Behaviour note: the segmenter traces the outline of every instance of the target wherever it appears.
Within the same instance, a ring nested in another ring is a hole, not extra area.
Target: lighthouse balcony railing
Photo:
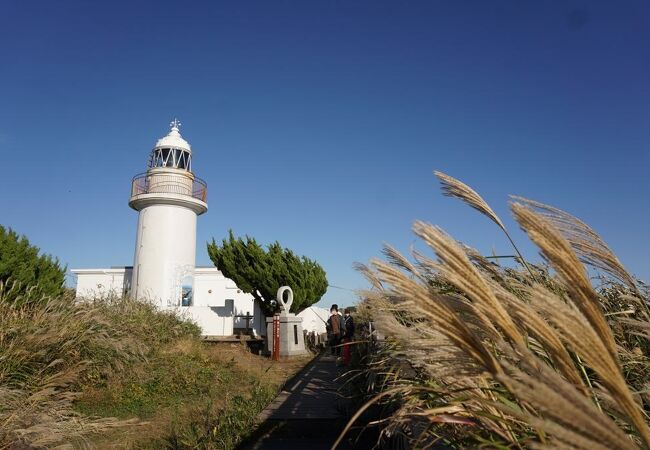
[[[207,183],[203,180],[197,177],[191,179],[182,175],[176,175],[158,174],[154,175],[146,173],[142,173],[135,176],[132,181],[131,197],[143,194],[168,194],[185,195],[190,196],[200,201],[207,202]]]

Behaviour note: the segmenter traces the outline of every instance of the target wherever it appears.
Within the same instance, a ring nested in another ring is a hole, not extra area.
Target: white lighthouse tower
[[[207,212],[207,184],[192,173],[192,152],[190,144],[180,135],[178,120],[173,120],[169,134],[157,141],[150,155],[147,171],[133,178],[129,206],[139,212],[134,259],[134,266],[115,266],[104,268],[72,269],[77,278],[76,294],[78,299],[100,299],[127,296],[154,302],[159,309],[171,310],[196,323],[204,336],[231,336],[237,333],[254,331],[257,336],[265,334],[265,318],[260,306],[251,295],[241,291],[232,280],[225,277],[217,267],[195,267],[197,216]]]
[[[129,206],[139,212],[131,288],[134,298],[151,300],[163,309],[191,305],[194,287],[197,216],[207,212],[207,184],[192,173],[192,146],[180,135],[178,120],[174,119],[169,133],[157,142],[150,155],[147,172],[133,177]]]

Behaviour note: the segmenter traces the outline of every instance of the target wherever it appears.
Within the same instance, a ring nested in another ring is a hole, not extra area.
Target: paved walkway
[[[263,420],[321,419],[335,419],[339,418],[337,387],[334,382],[338,374],[334,356],[320,355],[295,379],[290,381],[271,404],[262,412],[259,418]]]
[[[345,415],[345,402],[337,393],[337,386],[334,381],[339,374],[334,356],[320,355],[294,379],[290,381],[276,398],[258,417],[263,422],[253,437],[240,448],[248,450],[303,449],[314,450],[329,449],[347,422]],[[352,448],[343,444],[340,449]]]

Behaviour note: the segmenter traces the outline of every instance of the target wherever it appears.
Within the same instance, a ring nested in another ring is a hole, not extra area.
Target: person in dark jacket
[[[344,340],[345,344],[343,348],[343,363],[347,365],[350,363],[351,357],[351,346],[349,343],[353,340],[355,332],[355,327],[354,320],[350,313],[349,309],[346,309],[343,320],[345,329]]]
[[[345,336],[351,340],[355,333],[355,327],[354,320],[350,313],[349,309],[346,309],[345,312],[344,316],[345,332]]]
[[[341,352],[341,348],[339,346],[344,333],[344,324],[343,319],[338,310],[338,305],[334,304],[330,310],[330,317],[328,318],[326,327],[327,329],[329,343],[332,355],[340,356]]]

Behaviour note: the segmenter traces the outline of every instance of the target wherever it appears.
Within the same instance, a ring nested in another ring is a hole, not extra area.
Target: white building
[[[326,333],[326,324],[330,314],[327,309],[311,305],[296,315],[302,318],[302,322],[303,330],[310,332],[314,332],[317,334],[321,334]]]
[[[150,155],[147,172],[133,177],[129,206],[139,213],[133,266],[104,269],[75,269],[71,271],[77,275],[77,298],[90,298],[112,295],[130,295],[137,299],[151,301],[162,309],[173,310],[192,319],[201,326],[204,335],[211,336],[233,335],[235,328],[252,327],[258,335],[264,334],[265,326],[263,314],[251,295],[243,293],[232,280],[225,278],[217,268],[195,268],[197,217],[207,211],[207,184],[192,173],[192,147],[180,134],[178,120],[173,120],[169,134],[158,140]]]

